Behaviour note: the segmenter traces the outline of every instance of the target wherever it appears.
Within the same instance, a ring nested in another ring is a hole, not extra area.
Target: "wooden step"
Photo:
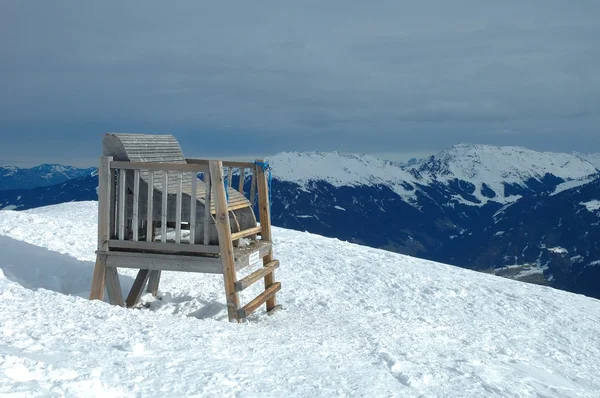
[[[242,308],[238,312],[240,319],[244,319],[255,311],[259,307],[263,304],[274,295],[281,289],[281,282],[275,282],[262,293],[255,298]]]
[[[235,283],[235,288],[237,292],[241,291],[245,289],[256,282],[261,279],[268,274],[269,274],[279,267],[279,260],[273,260],[267,264],[263,267],[243,278],[239,280]]]
[[[239,232],[233,233],[231,234],[232,240],[233,241],[252,235],[256,235],[262,231],[262,227],[258,226],[256,227],[250,228]]]

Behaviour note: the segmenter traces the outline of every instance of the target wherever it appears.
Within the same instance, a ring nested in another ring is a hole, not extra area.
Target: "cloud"
[[[218,152],[304,149],[389,152],[392,145],[410,151],[435,150],[458,141],[466,141],[537,146],[541,149],[600,149],[595,138],[600,117],[600,79],[596,71],[600,62],[598,1],[581,1],[576,8],[554,0],[529,2],[429,1],[410,3],[391,1],[354,2],[334,1],[227,3],[200,1],[60,2],[7,2],[0,16],[0,129],[18,141],[11,151],[27,148],[36,153],[35,139],[49,134],[66,139],[55,151],[75,140],[90,153],[97,153],[98,135],[107,129],[175,133],[196,151],[207,141]],[[248,142],[241,147],[226,137],[237,137]],[[576,132],[578,141],[564,136]]]

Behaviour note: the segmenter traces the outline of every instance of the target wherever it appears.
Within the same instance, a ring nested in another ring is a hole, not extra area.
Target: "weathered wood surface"
[[[247,246],[235,248],[234,249],[235,267],[237,271],[249,266],[249,258],[251,254],[257,251],[259,252],[259,259],[264,257],[268,255],[271,251],[271,242],[266,241],[262,240],[258,240]]]
[[[218,161],[209,161],[211,179],[213,183],[213,199],[217,208],[216,217],[216,223],[219,240],[221,258],[222,270],[224,281],[229,321],[239,321],[238,311],[240,306],[238,294],[235,290],[236,274],[233,248],[233,244],[231,238],[231,230],[224,188],[224,180],[222,170],[222,163]]]
[[[241,291],[245,289],[253,284],[262,278],[269,273],[273,272],[277,268],[279,267],[279,260],[275,260],[257,270],[245,277],[239,280],[235,283],[236,291]]]
[[[238,240],[238,239],[257,234],[261,232],[262,228],[260,226],[256,226],[258,227],[255,227],[240,231],[241,232],[232,233],[232,240]]]
[[[213,254],[219,254],[220,250],[218,245],[199,245],[177,244],[173,242],[154,242],[110,240],[108,245],[111,250],[117,249],[122,249],[139,251],[177,253]]]
[[[257,186],[259,193],[259,208],[260,224],[262,228],[261,235],[262,239],[271,242],[272,240],[271,231],[270,202],[267,176],[266,176],[262,167],[257,166]],[[265,288],[268,290],[274,283],[274,271],[264,276]],[[267,299],[266,303],[267,311],[269,311],[276,306],[276,297],[274,293]],[[270,248],[269,253],[263,257],[263,264],[266,265],[274,260],[273,259],[272,245]],[[262,159],[256,161],[257,164],[261,164],[265,161]]]
[[[106,259],[104,252],[108,252],[108,244],[110,237],[111,196],[114,189],[111,188],[111,173],[109,165],[112,160],[112,157],[102,156],[100,159],[100,164],[98,172],[99,179],[98,226],[98,243],[97,241],[98,252],[92,278],[92,283],[90,291],[90,299],[94,299],[103,300],[106,277]]]
[[[161,271],[159,270],[151,270],[149,273],[147,292],[151,294],[155,297],[158,295],[158,291],[160,280],[161,275]]]
[[[118,273],[117,268],[111,267],[106,268],[106,289],[108,297],[110,304],[121,306],[125,306],[125,301],[124,303],[121,287]]]
[[[126,300],[126,304],[128,308],[134,307],[138,302],[142,294],[144,286],[145,286],[148,279],[148,275],[149,271],[148,269],[140,269],[135,279],[132,287],[128,296]]]
[[[106,266],[111,267],[155,270],[172,271],[217,274],[222,274],[222,270],[221,261],[219,257],[188,256],[179,254],[160,254],[150,253],[120,252],[112,251],[107,254],[106,259]]]
[[[239,316],[242,320],[247,317],[263,304],[275,296],[275,295],[281,288],[281,282],[275,282],[262,293],[239,310]],[[274,308],[271,308],[267,310],[268,312]]]

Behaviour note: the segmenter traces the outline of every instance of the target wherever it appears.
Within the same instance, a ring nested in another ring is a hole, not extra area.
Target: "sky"
[[[534,150],[600,152],[600,18],[599,0],[560,1],[378,1],[256,1],[252,2],[180,1],[23,1],[0,1],[0,164],[32,165],[47,162],[80,165],[96,165],[103,132],[171,133],[178,138],[186,156],[241,158],[266,156],[283,151],[331,151],[368,153],[395,160],[434,153],[459,142],[525,146]]]

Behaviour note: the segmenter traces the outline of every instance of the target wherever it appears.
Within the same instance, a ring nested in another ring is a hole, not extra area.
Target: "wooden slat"
[[[211,180],[210,173],[204,173],[205,191],[205,197],[204,220],[204,234],[203,239],[204,245],[209,245],[209,229],[211,214],[210,210],[211,206],[212,185]]]
[[[167,242],[146,242],[140,241],[136,242],[132,241],[128,241],[110,240],[108,246],[111,249],[122,249],[142,251],[168,252],[171,253],[186,253],[209,254],[216,254],[220,253],[219,245],[197,245],[179,244]]]
[[[109,267],[106,271],[106,289],[110,304],[115,305],[121,306],[125,306],[125,301],[124,303],[121,287],[118,273],[117,268]]]
[[[98,252],[92,278],[92,283],[90,293],[90,300],[103,300],[105,287],[107,266],[107,261],[106,252]]]
[[[149,273],[148,283],[147,288],[147,292],[151,294],[155,297],[158,295],[158,291],[160,280],[161,275],[161,271],[159,270],[151,270]]]
[[[239,321],[239,317],[238,312],[240,304],[238,295],[235,289],[236,274],[235,273],[235,263],[233,253],[233,244],[231,238],[231,233],[223,180],[222,165],[221,161],[212,161],[209,163],[211,178],[213,185],[214,199],[217,211],[216,216],[216,224],[220,246],[222,269],[224,280],[229,321]]]
[[[236,161],[222,161],[223,168],[224,167],[247,168],[253,167],[254,164],[252,162]],[[206,159],[186,158],[186,162],[190,164],[207,165],[208,165],[211,160]]]
[[[109,234],[111,238],[117,236],[116,217],[117,219],[116,204],[117,201],[116,196],[116,182],[117,184],[116,169],[110,169],[110,178],[108,183],[110,191],[110,218],[109,223],[110,225],[109,230]]]
[[[269,242],[263,240],[259,240],[254,242],[249,246],[241,247],[234,248],[234,254],[236,271],[246,268],[249,264],[249,258],[252,253],[258,251],[259,253],[259,258],[264,258],[270,252],[272,244]]]
[[[147,208],[147,222],[146,241],[151,242],[154,238],[153,234],[154,234],[153,212],[154,194],[154,172],[149,170],[148,181]]]
[[[182,200],[183,178],[182,172],[177,172],[177,182],[176,205],[176,212],[175,239],[175,243],[178,244],[181,242],[181,222]]]
[[[90,295],[90,300],[96,299],[103,300],[106,278],[106,258],[104,254],[109,250],[110,230],[111,198],[111,193],[114,189],[111,186],[111,176],[110,163],[113,157],[101,156],[98,174],[99,181],[98,194],[98,239],[97,243],[98,251],[91,284]]]
[[[239,310],[239,318],[243,319],[247,317],[251,314],[259,307],[270,299],[274,297],[277,292],[281,289],[281,282],[275,282],[270,286],[262,293]]]
[[[197,193],[197,181],[198,181],[196,173],[192,173],[191,178],[191,184],[190,207],[190,237],[189,244],[194,244],[196,236],[195,237],[196,229],[196,219],[197,199],[196,201]]]
[[[136,162],[114,161],[111,164],[111,168],[129,170],[142,169],[146,170],[161,171],[197,172],[206,172],[207,170],[206,166],[195,164],[160,162]]]
[[[168,192],[168,172],[163,170],[163,176],[162,197],[161,220],[161,240],[163,243],[166,242],[167,228],[167,214]]]
[[[270,242],[272,241],[271,230],[271,225],[268,184],[267,176],[266,176],[262,167],[257,166],[257,185],[259,196],[259,208],[260,224],[262,228],[261,234],[261,238]],[[272,272],[264,276],[265,288],[267,289],[274,284],[274,273]],[[274,294],[267,298],[269,299],[266,302],[267,312],[273,309],[276,305],[276,298]],[[269,252],[263,259],[263,264],[266,265],[274,260],[273,259],[272,245]],[[262,158],[255,163],[261,164],[265,162]]]
[[[138,242],[139,238],[138,234],[139,232],[139,193],[140,179],[139,177],[140,171],[136,169],[134,172],[134,179],[133,202],[132,226],[133,230],[133,240]]]
[[[265,266],[257,270],[245,277],[239,280],[235,283],[235,287],[238,292],[243,290],[250,286],[262,278],[269,273],[273,272],[279,265],[279,260],[274,260]]]
[[[244,186],[245,174],[245,170],[244,168],[240,168],[239,171],[240,173],[239,178],[239,187],[238,191],[243,194],[244,192]]]
[[[148,279],[148,275],[149,271],[148,269],[140,269],[137,275],[130,292],[126,300],[126,304],[128,308],[130,308],[136,305],[140,298],[144,287]]]
[[[260,233],[263,229],[259,226],[251,228],[239,232],[233,233],[232,234],[232,240],[237,240],[241,238]]]
[[[252,206],[249,204],[251,203],[245,202],[237,204],[227,206],[228,211],[231,211],[240,209]],[[211,213],[214,214],[216,213],[216,208],[211,208]]]
[[[126,209],[126,170],[120,169],[119,174],[119,201],[118,206],[119,210],[118,223],[118,236],[120,240],[125,240]]]
[[[106,266],[124,268],[157,270],[183,272],[188,272],[218,274],[222,274],[222,268],[220,258],[214,257],[187,256],[179,254],[131,253],[133,252],[121,252],[113,251],[106,254]]]

